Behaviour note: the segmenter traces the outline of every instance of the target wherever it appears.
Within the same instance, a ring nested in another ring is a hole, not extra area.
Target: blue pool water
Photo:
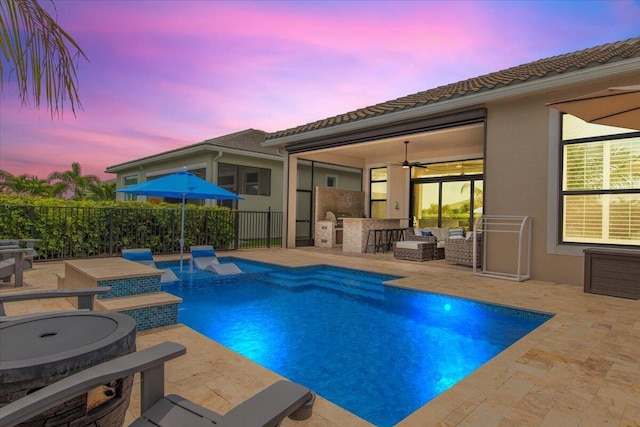
[[[322,265],[299,268],[289,268],[228,257],[246,273],[233,277],[221,277],[208,272],[179,272],[175,263],[159,263],[163,268],[171,267],[183,281],[163,285],[163,290],[184,298],[179,310],[179,321],[231,349],[287,378],[305,385],[327,399],[378,426],[392,426],[459,381],[510,345],[549,319],[550,315],[519,310],[447,296],[386,286],[381,283],[398,277]]]

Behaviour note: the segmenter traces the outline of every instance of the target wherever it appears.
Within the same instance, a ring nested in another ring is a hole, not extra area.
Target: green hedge
[[[37,244],[38,259],[56,259],[119,255],[124,248],[147,247],[155,254],[179,252],[180,223],[181,213],[180,205],[164,203],[154,204],[143,202],[109,202],[75,201],[54,198],[48,199],[0,195],[0,239],[38,238],[43,240]],[[185,247],[201,244],[210,244],[219,249],[233,248],[235,234],[235,213],[224,207],[207,207],[187,204],[185,215]]]

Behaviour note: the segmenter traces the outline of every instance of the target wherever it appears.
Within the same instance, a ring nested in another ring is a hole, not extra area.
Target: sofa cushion
[[[425,242],[415,241],[398,241],[400,242],[396,242],[396,248],[405,249],[413,249],[417,250],[419,244],[425,244]]]
[[[443,241],[447,239],[449,235],[449,228],[442,228],[434,227],[429,229],[434,236],[435,236],[438,241]]]

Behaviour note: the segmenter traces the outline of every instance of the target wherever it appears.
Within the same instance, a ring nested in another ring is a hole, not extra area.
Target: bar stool
[[[369,229],[365,248],[365,253],[368,253],[368,248],[371,246],[373,249],[373,254],[377,253],[380,249],[384,252],[386,252],[387,243],[386,234],[386,229]],[[372,243],[369,242],[372,241]]]
[[[405,232],[406,228],[392,228],[386,230],[386,238],[387,250],[391,250],[393,246],[393,243],[405,240]]]

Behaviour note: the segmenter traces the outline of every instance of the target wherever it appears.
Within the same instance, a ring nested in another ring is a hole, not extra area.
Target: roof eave
[[[117,173],[123,171],[157,162],[170,160],[192,154],[196,154],[203,151],[208,151],[222,153],[239,155],[279,161],[283,161],[283,156],[278,155],[231,148],[207,143],[202,143],[171,151],[116,165],[107,167],[105,172],[110,173]]]
[[[570,84],[577,84],[600,78],[617,76],[640,70],[640,56],[622,61],[617,61],[593,67],[587,67],[579,70],[541,78],[520,83],[461,96],[382,115],[346,123],[275,138],[265,141],[262,145],[266,147],[285,147],[286,145],[317,138],[322,138],[346,132],[353,132],[374,126],[378,126],[411,119],[472,107],[479,107],[486,103],[553,89]]]

